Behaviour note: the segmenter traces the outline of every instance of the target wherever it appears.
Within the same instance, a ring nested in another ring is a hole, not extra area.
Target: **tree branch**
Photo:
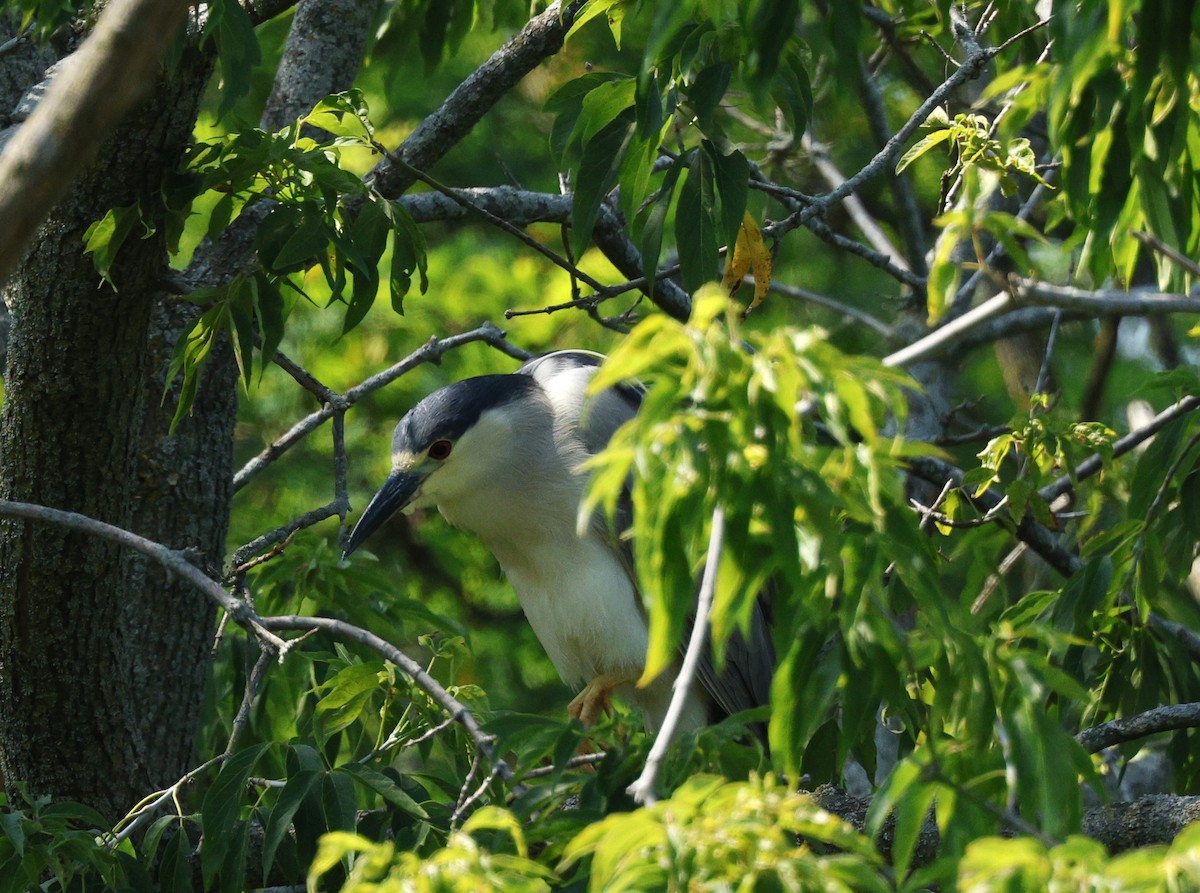
[[[1200,408],[1200,396],[1193,395],[1182,399],[1158,414],[1146,424],[1113,442],[1109,456],[1113,459],[1119,458],[1155,434],[1172,421]],[[1048,502],[1073,489],[1078,483],[1101,472],[1106,457],[1100,453],[1096,453],[1078,464],[1072,474],[1064,475],[1038,491],[1038,495]]]
[[[0,516],[18,518],[55,524],[113,541],[146,555],[168,571],[180,576],[223,609],[240,625],[260,639],[282,659],[292,644],[274,634],[272,630],[321,630],[342,640],[366,645],[402,670],[467,731],[479,750],[506,782],[513,780],[512,770],[504,761],[495,758],[492,739],[484,733],[470,711],[433,678],[422,666],[390,643],[371,632],[335,618],[286,615],[261,617],[248,602],[233,597],[219,584],[189,562],[183,553],[118,527],[75,513],[32,504],[0,500]]]
[[[1158,707],[1130,717],[1116,719],[1077,733],[1076,738],[1089,753],[1096,753],[1111,746],[1141,739],[1160,732],[1200,727],[1200,702]]]
[[[384,197],[394,198],[405,192],[416,181],[409,169],[429,170],[454,146],[470,133],[481,118],[517,83],[544,60],[560,50],[575,13],[582,4],[581,0],[562,5],[556,0],[545,11],[531,19],[517,35],[505,44],[455,89],[437,109],[422,121],[393,153],[378,164],[367,177]]]
[[[184,23],[187,4],[184,0],[113,0],[102,11],[92,33],[73,56],[63,61],[44,98],[0,153],[0,284],[5,280],[21,258],[26,245],[47,214],[64,195],[77,173],[90,163],[111,130],[154,84],[163,55]]]
[[[1017,301],[1022,304],[1055,307],[1085,316],[1143,316],[1161,313],[1200,313],[1200,297],[1176,294],[1142,291],[1133,292],[1109,289],[1089,290],[1066,286],[1057,286],[1018,277],[1010,277]]]
[[[1112,853],[1158,844],[1168,844],[1189,824],[1200,819],[1200,797],[1157,795],[1086,810],[1082,819],[1082,833],[1104,845]],[[871,799],[852,796],[830,785],[824,785],[812,792],[813,800],[823,809],[842,818],[862,832],[865,828]],[[931,817],[921,830],[913,858],[913,866],[928,864],[936,858],[940,842],[936,821]],[[881,842],[885,852],[890,852],[890,838]]]

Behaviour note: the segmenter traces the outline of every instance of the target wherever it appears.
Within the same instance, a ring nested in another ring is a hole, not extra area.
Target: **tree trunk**
[[[168,81],[124,123],[41,229],[5,295],[13,316],[0,427],[0,497],[71,510],[140,532],[175,547],[196,549],[201,561],[219,565],[229,508],[229,474],[233,405],[229,375],[210,374],[213,394],[199,399],[206,413],[184,423],[178,436],[166,439],[161,396],[162,345],[149,339],[167,254],[161,226],[145,240],[136,231],[122,248],[112,273],[117,289],[102,284],[83,246],[83,231],[110,208],[142,200],[145,209],[154,208],[163,176],[177,167],[190,136],[210,64],[196,53],[187,51]],[[113,544],[47,525],[8,521],[0,523],[0,766],[8,783],[25,782],[34,793],[81,800],[116,818],[142,795],[179,777],[191,758],[213,611],[193,593],[169,585]]]

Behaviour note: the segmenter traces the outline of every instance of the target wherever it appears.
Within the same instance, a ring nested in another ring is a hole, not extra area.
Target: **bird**
[[[603,449],[616,430],[639,411],[643,390],[627,383],[591,394],[588,387],[604,356],[584,350],[558,350],[529,359],[512,373],[483,375],[454,382],[424,397],[397,423],[392,440],[392,471],[367,506],[345,544],[343,558],[351,555],[395,513],[435,507],[448,522],[477,536],[497,560],[512,587],[535,634],[563,681],[578,693],[567,707],[567,715],[590,727],[610,712],[614,695],[640,712],[647,732],[661,729],[680,662],[640,686],[649,640],[649,626],[633,563],[633,545],[602,511],[578,523],[588,483],[587,460]],[[759,597],[747,637],[736,632],[727,645],[724,667],[717,673],[707,649],[686,697],[678,728],[692,732],[731,714],[767,703],[775,656],[769,633],[769,603]],[[618,526],[631,517],[627,491],[616,514]]]

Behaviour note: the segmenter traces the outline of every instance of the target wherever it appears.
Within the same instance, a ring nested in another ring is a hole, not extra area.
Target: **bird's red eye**
[[[434,442],[427,450],[427,454],[430,458],[440,461],[445,459],[450,455],[453,445],[449,440],[442,439]]]

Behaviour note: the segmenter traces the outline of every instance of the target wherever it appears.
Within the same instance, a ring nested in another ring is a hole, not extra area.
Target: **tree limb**
[[[52,207],[63,197],[75,176],[93,159],[104,138],[154,83],[163,56],[184,22],[187,4],[182,0],[113,0],[101,13],[93,32],[73,56],[63,61],[43,100],[0,153],[0,283],[5,280],[23,255],[25,246]]]
[[[1200,727],[1200,702],[1158,707],[1133,716],[1113,720],[1077,733],[1076,738],[1089,753],[1096,753],[1110,746],[1137,740],[1165,731]]]
[[[543,61],[560,50],[581,0],[562,5],[556,0],[545,11],[531,19],[523,29],[462,82],[433,113],[426,117],[389,157],[380,162],[367,177],[383,196],[397,198],[416,182],[409,169],[428,170],[467,135],[500,98]]]
[[[1111,804],[1087,810],[1082,817],[1081,830],[1083,834],[1101,843],[1112,853],[1158,844],[1168,844],[1190,823],[1200,820],[1200,797],[1190,796],[1151,795],[1131,801]],[[824,785],[811,793],[815,802],[823,809],[842,818],[861,831],[866,827],[866,817],[871,804],[871,798],[855,797],[831,785]],[[914,866],[929,864],[936,858],[940,841],[936,821],[932,814],[920,831],[912,862]],[[890,852],[890,837],[879,841],[885,854]]]
[[[292,644],[275,635],[273,630],[322,630],[340,639],[366,645],[402,670],[467,731],[479,750],[506,782],[513,778],[512,770],[504,761],[495,758],[490,736],[483,732],[473,715],[419,664],[390,643],[371,632],[334,618],[285,615],[266,617],[260,616],[249,603],[231,595],[218,583],[188,561],[185,554],[121,528],[75,513],[27,503],[0,500],[0,516],[18,518],[55,524],[113,541],[146,555],[170,572],[180,576],[233,617],[235,621],[268,645],[282,660]]]

